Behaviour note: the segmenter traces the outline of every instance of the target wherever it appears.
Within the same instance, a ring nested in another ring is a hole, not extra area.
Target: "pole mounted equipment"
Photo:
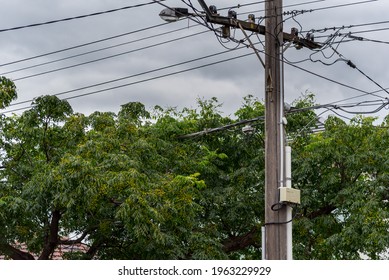
[[[244,30],[257,33],[262,35],[266,35],[266,27],[255,23],[255,15],[249,15],[249,20],[247,21],[238,20],[236,16],[236,12],[230,10],[228,17],[220,16],[217,12],[217,8],[213,5],[208,7],[204,0],[198,0],[199,3],[204,11],[206,15],[206,20],[211,23],[218,24],[228,27],[240,28],[240,25]],[[316,43],[312,37],[307,38],[299,37],[297,32],[287,33],[283,32],[283,42],[291,42],[295,45],[298,50],[304,47],[311,49],[319,49],[323,46],[317,43]]]

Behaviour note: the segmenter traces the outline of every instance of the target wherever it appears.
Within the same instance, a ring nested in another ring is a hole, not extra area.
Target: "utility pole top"
[[[228,27],[239,28],[241,27],[245,30],[257,33],[262,35],[266,35],[266,27],[262,25],[257,24],[252,21],[245,21],[239,20],[231,15],[233,17],[228,17],[220,16],[217,12],[216,8],[210,9],[206,4],[204,0],[197,0],[202,7],[206,15],[206,20],[211,23],[222,25]],[[287,33],[283,32],[283,42],[291,42],[296,45],[296,49],[300,49],[304,47],[311,49],[319,49],[323,46],[313,41],[313,38],[303,38],[298,36],[296,29],[292,29],[292,33]]]

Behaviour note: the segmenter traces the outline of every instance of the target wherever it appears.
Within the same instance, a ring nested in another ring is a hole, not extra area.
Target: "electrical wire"
[[[205,12],[203,11],[201,11],[194,7],[194,6],[190,0],[184,1],[186,0],[181,0],[183,3],[193,10],[194,14],[199,18],[203,19],[203,26],[207,27],[209,30],[213,31],[217,39],[222,46],[227,49],[233,50],[234,48],[232,48],[226,47],[225,42],[223,42],[223,39],[226,39],[221,35],[218,33],[222,33],[216,29],[212,23],[209,23],[203,13]],[[234,39],[232,38],[228,38],[228,41],[234,41]],[[240,45],[238,44],[235,48],[237,48]]]
[[[339,59],[335,60],[333,63],[329,64],[327,64],[320,60],[315,61],[311,59],[312,62],[316,62],[319,61],[325,65],[331,65],[337,62],[338,61],[342,61],[347,63],[347,65],[354,69],[355,69],[364,76],[380,88],[388,94],[389,94],[389,91],[387,90],[376,81],[365,73],[350,60],[346,58],[342,54],[338,52],[337,47],[336,49],[331,46],[331,47],[333,51],[333,55],[336,54],[339,56]]]
[[[330,6],[318,8],[308,11],[310,12],[317,11],[327,9],[331,9],[343,7],[369,3],[379,1],[377,0],[368,0],[366,1],[362,1],[344,4],[341,4]],[[374,95],[374,94],[364,91],[361,90],[357,88],[349,86],[327,78],[297,66],[290,64],[292,66],[296,67],[301,70],[303,70],[309,73],[331,81],[343,86],[345,86],[351,89],[363,92],[366,94]],[[333,50],[332,54],[328,57],[323,53],[323,56],[328,59],[332,58],[337,52],[338,54],[337,49],[342,41],[341,39],[341,41],[337,43],[337,47],[333,47],[331,42],[333,38],[330,38],[326,43],[327,47],[331,47],[332,51]],[[375,81],[370,77],[368,76],[358,68],[350,61],[347,61],[348,65],[354,68],[355,68],[362,74],[377,85],[378,86],[384,91],[388,92],[387,90]],[[334,62],[327,65],[331,65],[339,61],[344,61],[344,59],[339,59]],[[294,15],[291,17],[298,23],[294,18]],[[320,50],[321,53],[324,50]],[[302,27],[300,24],[301,29],[302,31]],[[309,58],[313,61],[311,57]],[[324,65],[325,63],[321,61]],[[312,1],[315,2],[317,1]]]
[[[385,44],[389,44],[389,41],[385,41],[379,40],[370,39],[360,36],[356,36],[353,34],[369,33],[374,32],[385,31],[389,30],[389,26],[388,28],[374,29],[370,30],[358,31],[346,33],[339,33],[338,37],[339,36],[341,36],[346,37],[351,39],[347,39],[343,38],[342,41],[342,43],[359,41],[361,42],[366,41],[364,42],[369,42]],[[334,43],[339,43],[339,41],[334,41]],[[325,36],[318,36],[321,37],[327,37]]]
[[[333,105],[334,109],[338,109],[346,113],[351,114],[372,114],[377,113],[383,109],[387,106],[389,105],[389,101],[387,99],[385,103],[382,99],[380,103],[380,106],[373,110],[369,111],[352,111],[344,109],[343,107],[351,107],[349,106],[334,106]],[[356,105],[359,106],[372,106],[372,104],[365,105],[361,104]]]
[[[324,77],[316,74],[312,72],[308,71],[308,72],[315,75],[326,79],[336,83],[350,88],[356,90],[360,91],[362,90],[354,88],[340,83],[330,79]],[[367,94],[371,94],[371,93],[364,91],[362,91],[363,93]],[[301,70],[306,71],[308,70],[306,70],[300,67],[296,67],[299,68]],[[155,71],[162,70],[160,69],[156,69]],[[117,79],[113,81],[121,80],[122,79]],[[87,88],[94,87],[92,86],[88,87],[85,87]],[[102,83],[98,85],[104,84],[106,83]],[[291,65],[295,67],[297,66],[293,65]],[[150,71],[153,72],[154,72],[154,70]],[[144,74],[146,73],[141,73]],[[139,75],[134,75],[137,76]],[[81,88],[84,89],[85,89],[85,88]],[[79,88],[78,90],[80,90]],[[68,93],[67,91],[66,93]],[[20,104],[19,102],[18,104]]]
[[[259,1],[248,3],[243,4],[239,4],[232,6],[221,8],[217,9],[220,11],[225,10],[230,10],[235,8],[239,8],[255,5],[259,4],[264,3],[267,1],[265,0],[263,1]],[[324,0],[319,0],[322,1],[326,1]]]
[[[314,73],[310,71],[304,69],[300,67],[296,67],[295,65],[291,64],[290,65],[299,69],[315,75],[325,79],[343,86],[345,86],[351,89],[359,91],[364,93],[364,95],[371,95],[372,93],[365,91],[363,91],[359,89],[345,85],[341,83],[335,81],[324,77],[320,75]],[[177,73],[180,73],[180,71],[176,72],[167,74],[168,76],[173,75]],[[112,87],[114,88],[106,89],[97,92],[99,92],[104,91],[117,88],[117,87]],[[142,82],[150,80],[151,79],[147,79],[142,81],[140,82]],[[209,66],[213,64],[211,64],[209,65],[201,66],[204,67]],[[164,76],[166,75],[164,75],[156,77],[159,78]],[[191,71],[188,69],[183,72]],[[199,69],[196,67],[192,69]],[[77,96],[73,97],[71,98],[77,98]],[[118,86],[118,87],[122,87],[123,86]],[[95,93],[91,93],[89,94],[93,94]],[[153,79],[152,77],[151,80]],[[125,86],[127,85],[122,85]],[[162,3],[161,5],[163,5]],[[220,61],[219,63],[221,63]],[[137,81],[136,83],[138,83]],[[132,82],[131,84],[133,84]],[[88,93],[87,95],[89,95]]]
[[[14,78],[13,81],[18,81],[27,79],[52,73],[77,67],[87,65],[93,63],[98,62],[109,59],[118,57],[124,55],[152,48],[170,43],[175,42],[203,34],[207,33],[209,31],[203,31],[197,33],[169,40],[139,48],[116,54],[88,61],[59,68],[51,70],[33,74],[17,78]]]
[[[36,74],[23,77],[14,80],[20,80],[37,76],[54,72],[71,68],[79,66],[109,58],[116,57],[116,55],[109,57],[95,60],[90,62],[82,63],[75,65],[61,68]],[[2,75],[16,72],[22,70],[30,69],[38,66],[45,65],[49,64],[53,62],[48,62],[40,64],[37,65],[19,69],[12,71],[2,73]],[[55,51],[57,52],[53,52],[33,57],[34,58],[23,59],[18,61],[5,64],[1,65],[0,66],[3,66],[16,63],[19,62],[28,60],[46,55],[61,52],[59,51]],[[69,58],[65,58],[63,59],[55,60],[54,63],[55,62],[64,60]],[[70,48],[65,49],[65,50],[74,49],[72,48],[74,47]],[[69,57],[71,58],[79,56],[79,55]],[[90,53],[97,52],[95,51],[91,51]],[[84,44],[80,46],[84,46],[87,44]],[[108,38],[112,40],[112,37]],[[121,55],[126,53],[121,53],[123,54],[118,54]],[[152,3],[156,3],[158,2],[154,2]],[[128,35],[127,32],[126,35]],[[100,39],[99,42],[101,41]]]
[[[300,108],[296,108],[292,109],[287,113],[288,115],[293,114],[309,111],[320,109],[327,109],[318,115],[316,119],[325,113],[329,111],[336,112],[340,117],[341,115],[335,111],[340,110],[347,113],[356,115],[361,114],[369,114],[372,112],[376,113],[383,109],[385,106],[389,105],[389,99],[385,102],[379,102],[383,103],[376,109],[370,112],[358,111],[353,111],[355,112],[345,110],[343,107],[351,107],[364,106],[364,103],[372,103],[369,101],[359,102],[353,105],[350,104],[346,105],[339,105],[329,104],[317,105],[308,107]],[[213,133],[219,132],[230,129],[236,127],[254,123],[260,121],[264,121],[266,116],[259,116],[259,117],[248,119],[243,120],[226,125],[214,128],[208,128],[201,131],[177,136],[178,139],[188,139],[207,135]],[[306,126],[299,130],[300,135],[303,130],[307,129],[312,122],[312,119]],[[347,117],[341,116],[348,119],[351,119]],[[370,104],[365,106],[372,106]]]
[[[309,4],[315,4],[313,3],[323,2],[327,0],[313,0],[315,1],[304,2],[292,4],[287,5],[283,5],[283,8],[288,8],[292,7],[301,6]],[[246,12],[238,13],[238,15],[244,15],[258,13],[267,11],[265,10],[267,9],[263,9],[259,10],[255,10]],[[262,1],[265,2],[267,1]]]
[[[351,34],[353,33],[349,33],[347,37],[353,39],[353,41],[358,40],[356,41],[361,41],[377,43],[385,44],[389,44],[389,41],[384,41],[380,40],[370,39],[358,36],[355,36]]]
[[[303,31],[302,31],[303,33],[310,32],[324,32],[332,30],[344,29],[348,29],[352,28],[368,26],[372,25],[376,25],[385,24],[389,23],[389,21],[378,21],[380,22],[375,22],[358,24],[346,25],[335,27],[329,27],[318,29],[314,29]]]
[[[68,100],[82,97],[99,93],[121,88],[138,84],[155,80],[199,69],[231,61],[248,56],[253,55],[253,53],[249,53],[225,59],[185,69],[157,76],[150,78],[148,78],[130,83],[120,85],[107,88],[73,96],[71,97],[64,98],[64,100]],[[219,55],[231,52],[231,50],[227,50],[222,52],[221,52],[194,59],[179,63],[155,69],[132,75],[108,81],[76,89],[53,94],[53,96],[58,96],[70,93],[87,89],[111,83],[121,81],[127,79],[136,77],[179,66],[201,60],[210,58]],[[31,106],[21,108],[8,110],[2,113],[10,113],[31,108]],[[14,103],[7,107],[11,107],[23,104],[32,102],[34,99]]]
[[[315,8],[316,9],[305,10],[295,11],[297,10],[291,11],[286,11],[282,14],[287,15],[292,12],[294,13],[297,12],[301,14],[313,12],[322,10],[340,8],[348,6],[352,6],[361,4],[365,4],[371,2],[380,1],[378,0],[364,0],[366,1],[355,2],[351,3],[341,4],[330,6]],[[283,8],[287,8],[299,6],[307,4],[311,4],[326,1],[324,0],[315,0],[317,1],[304,2],[296,4],[284,5]],[[262,10],[257,10],[249,12],[241,13],[239,14],[242,15],[252,13],[258,13],[266,11],[266,9],[260,9]]]
[[[354,3],[339,4],[331,6],[324,7],[312,9],[308,11],[304,11],[307,12],[319,11],[324,10],[337,8],[346,7],[362,4],[370,3],[372,2],[376,2],[380,0],[364,0],[366,1],[352,2]]]
[[[25,70],[33,69],[34,68],[51,64],[83,56],[115,48],[127,45],[132,44],[151,39],[155,39],[155,38],[170,34],[172,34],[176,32],[188,29],[188,27],[183,27],[185,28],[181,28],[174,30],[165,32],[154,35],[148,36],[138,39],[106,47],[97,49],[90,51],[81,53],[74,55],[69,56],[58,59],[53,60],[25,67],[2,73],[0,73],[0,76],[18,72]],[[190,26],[193,27],[195,26]]]
[[[365,91],[336,81],[315,73],[313,72],[289,63],[285,62],[286,63],[296,68],[309,73],[337,84],[357,91],[362,92],[366,95],[372,95],[375,93]],[[60,95],[63,94],[77,91],[109,83],[116,81],[122,80],[128,78],[142,75],[153,72],[158,71],[172,67],[176,66],[178,65],[172,65],[165,67],[161,68],[152,70],[123,78],[117,79],[111,81],[89,86],[74,90],[64,92],[56,95]],[[106,89],[100,91],[92,92],[92,94],[95,93],[105,91],[112,89],[119,88],[117,87],[114,87]],[[31,99],[30,101],[26,101],[17,103],[10,106],[13,106],[28,102],[31,102]],[[181,72],[179,71],[177,72],[171,73],[166,76],[169,76],[176,74]],[[186,72],[193,69],[191,68],[183,72]],[[151,79],[147,79],[142,81],[143,82],[150,80]],[[187,63],[194,61],[195,60],[184,62]],[[166,75],[164,75],[157,78],[163,77]],[[198,67],[195,67],[194,69],[198,69]],[[128,85],[132,85],[134,83],[132,83]],[[77,98],[77,96],[76,96],[72,98]],[[182,64],[184,63],[179,63]],[[210,65],[205,65],[208,66]],[[121,87],[123,86],[118,86]],[[21,108],[24,109],[26,108]],[[17,109],[20,110],[22,109]]]
[[[79,19],[96,16],[125,10],[130,9],[141,7],[149,5],[156,4],[156,0],[151,2],[145,3],[128,6],[123,7],[94,13],[65,18],[61,19],[38,23],[31,24],[20,26],[9,28],[4,29],[0,29],[0,33],[3,32],[13,31],[28,28],[35,27],[52,24],[62,22],[74,20]],[[157,0],[160,1],[167,1],[165,0]]]
[[[161,23],[163,24],[159,24],[143,28],[128,32],[117,35],[112,36],[97,40],[77,45],[50,52],[45,53],[38,55],[9,62],[2,64],[0,64],[0,67],[2,67],[19,63],[24,62],[43,57],[68,51],[87,46],[119,38],[124,36],[131,35],[141,32],[164,26],[170,23]]]
[[[367,91],[351,86],[338,81],[332,79],[319,74],[315,73],[311,71],[298,66],[285,61],[286,64],[302,71],[320,78],[328,81],[346,88],[351,89],[355,91],[361,92],[367,95],[373,95],[373,94]]]

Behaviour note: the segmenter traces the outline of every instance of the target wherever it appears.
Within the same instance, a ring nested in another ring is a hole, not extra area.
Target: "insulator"
[[[210,12],[213,14],[217,14],[217,7],[215,5],[211,5],[209,8]]]
[[[314,42],[314,34],[310,33],[307,33],[306,37],[308,41],[309,40],[313,42]]]
[[[230,10],[228,13],[228,17],[233,19],[237,19],[237,15],[236,11]]]
[[[294,36],[298,36],[298,29],[294,27],[292,28],[291,29],[291,34]]]

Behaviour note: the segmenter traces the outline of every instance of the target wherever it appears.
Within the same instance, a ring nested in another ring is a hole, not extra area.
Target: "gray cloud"
[[[131,101],[141,101],[148,107],[156,105],[178,107],[195,107],[197,97],[217,97],[223,103],[226,114],[231,114],[241,105],[243,95],[252,94],[262,99],[264,95],[264,70],[255,55],[165,78],[154,80],[71,100],[75,110],[88,114],[94,111],[117,111],[121,104]],[[211,32],[205,34],[86,65],[16,82],[19,92],[19,101],[29,100],[43,94],[54,94],[152,70],[226,50]],[[94,17],[1,33],[0,64],[9,62],[81,44],[163,23],[157,15],[164,8],[158,4]],[[41,0],[37,1],[16,0],[3,3],[0,15],[2,22],[0,29],[63,18],[147,2],[146,0],[128,1],[106,1],[102,0],[78,1],[74,0],[62,1]],[[388,2],[380,0],[366,4],[308,12],[286,20],[284,26],[286,33],[294,26],[307,30],[338,26],[347,26],[387,20]],[[341,86],[290,66],[285,66],[285,98],[289,103],[307,90],[316,93],[318,103],[328,103],[360,95],[361,93]],[[341,54],[355,63],[361,70],[383,86],[387,86],[388,74],[386,56],[388,44],[373,42],[355,41],[332,45]],[[166,35],[68,60],[7,75],[12,79],[111,55],[128,51],[206,30],[202,27],[192,27]],[[194,25],[191,21],[185,20],[127,36],[18,64],[0,67],[0,73],[76,54],[131,41]],[[342,61],[328,67],[319,62],[305,61],[297,66],[348,85],[368,91],[374,91],[380,88]],[[92,92],[100,89],[139,81],[225,59],[252,52],[249,48],[234,52],[118,82],[61,96],[65,97]],[[356,2],[347,0],[329,0],[321,2],[292,7],[294,9],[312,9]],[[312,51],[307,49],[297,50],[289,48],[284,56],[292,62],[308,58]],[[365,38],[386,41],[388,30],[360,33]],[[389,23],[350,29],[344,28],[343,33],[389,27]],[[235,5],[240,1],[225,1],[207,0],[207,3],[225,7]],[[238,9],[239,14],[255,10],[263,10],[264,3]],[[165,4],[174,7],[185,5],[180,0],[167,0]],[[316,54],[315,59],[331,62],[338,58],[336,53],[331,59],[326,59],[320,54]],[[302,0],[284,1],[284,5],[301,4]],[[376,96],[365,96],[359,100],[375,100]],[[240,31],[236,29],[236,39],[244,38]],[[258,42],[258,37],[252,36],[253,42]],[[264,16],[263,11],[256,16]],[[233,43],[226,47],[236,47]],[[198,7],[197,1],[191,1]],[[323,35],[330,35],[330,30]],[[385,98],[387,93],[380,93]]]

